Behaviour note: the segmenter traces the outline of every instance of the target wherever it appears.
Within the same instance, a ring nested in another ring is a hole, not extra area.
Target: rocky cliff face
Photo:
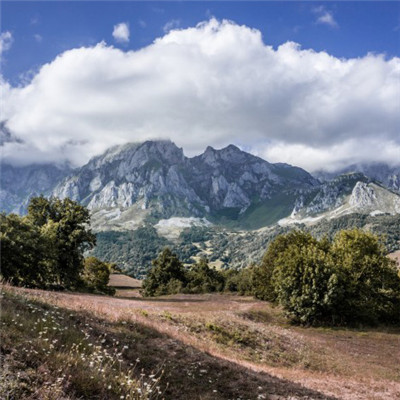
[[[1,211],[8,213],[12,212],[20,214],[24,213],[31,197],[42,194],[46,195],[50,195],[57,184],[72,171],[68,166],[56,166],[51,164],[37,165],[32,165],[21,167],[16,167],[6,164],[0,164],[0,197]]]
[[[300,196],[297,200],[292,213],[289,217],[281,220],[279,224],[284,225],[294,223],[314,223],[323,218],[330,219],[353,213],[370,214],[370,215],[389,214],[393,215],[400,213],[400,195],[392,191],[373,181],[364,175],[359,173],[353,173],[339,176],[332,180],[324,183],[317,189],[308,191],[305,196]]]
[[[321,185],[315,193],[311,192],[310,195],[311,200],[305,207],[304,211],[306,215],[315,215],[340,207],[346,201],[346,197],[350,195],[357,184],[370,181],[367,177],[359,173],[355,173],[353,174],[347,174],[341,175],[332,180]]]
[[[273,164],[247,153],[232,145],[220,150],[208,147],[204,153],[196,157],[190,158],[185,157],[182,150],[170,141],[149,141],[141,144],[130,144],[112,148],[102,155],[94,158],[87,164],[72,174],[56,187],[53,194],[59,197],[70,197],[88,206],[95,214],[101,210],[117,209],[122,213],[118,219],[123,218],[127,210],[133,207],[139,219],[150,214],[159,218],[169,218],[173,216],[188,217],[203,217],[212,215],[227,209],[234,209],[241,213],[245,212],[250,205],[262,202],[285,190],[309,189],[314,187],[320,183],[305,171],[285,164]]]
[[[59,197],[70,197],[88,206],[88,208],[94,211],[107,208],[116,208],[125,209],[135,205],[140,205],[141,210],[146,210],[150,205],[161,213],[166,207],[172,212],[181,208],[196,213],[198,207],[205,208],[204,204],[183,176],[187,161],[182,151],[170,142],[163,141],[140,143],[114,147],[102,155],[94,158],[86,165],[75,172],[56,187],[53,194]]]
[[[278,192],[289,188],[293,190],[303,188],[309,189],[316,186],[320,183],[304,170],[284,164],[271,164],[262,159],[242,151],[235,146],[231,145],[218,151],[209,146],[203,154],[190,160],[191,172],[190,183],[195,187],[202,198],[209,204],[212,209],[231,208],[239,208],[242,213],[253,203],[255,198],[259,202],[270,198]]]
[[[143,143],[133,143],[112,147],[103,154],[93,158],[84,166],[75,170],[47,165],[18,168],[3,165],[0,195],[3,211],[23,213],[31,196],[40,194],[53,195],[62,198],[69,197],[87,206],[92,212],[92,223],[95,230],[126,229],[135,229],[146,219],[154,223],[160,220],[174,217],[189,218],[206,218],[212,222],[239,226],[252,229],[268,225],[288,216],[293,222],[308,218],[341,215],[348,212],[385,213],[400,212],[397,194],[389,191],[361,173],[344,174],[322,183],[300,168],[281,163],[273,164],[243,151],[232,145],[219,150],[208,147],[203,154],[190,158],[186,157],[181,149],[169,141],[148,141]],[[397,182],[394,177],[391,182],[392,187]]]
[[[373,163],[369,164],[366,163],[362,164],[354,164],[347,167],[334,172],[329,173],[321,171],[315,173],[314,176],[321,180],[326,181],[334,179],[337,175],[341,174],[350,173],[361,173],[367,176],[371,179],[380,183],[385,187],[398,193],[400,193],[400,167],[393,167],[383,163]]]
[[[359,212],[368,212],[373,215],[388,213],[389,214],[395,214],[400,213],[400,196],[387,190],[378,184],[372,183],[357,182],[353,190],[349,199],[349,205]]]

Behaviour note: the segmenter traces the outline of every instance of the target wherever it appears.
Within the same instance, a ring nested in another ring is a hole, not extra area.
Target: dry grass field
[[[291,326],[280,309],[248,297],[228,295],[177,295],[151,299],[141,298],[135,290],[117,291],[116,297],[42,291],[7,287],[3,287],[2,338],[1,347],[6,370],[27,374],[29,357],[24,359],[20,349],[10,335],[16,335],[14,325],[26,324],[27,316],[19,322],[17,316],[12,323],[8,316],[13,312],[22,315],[25,307],[43,308],[64,318],[57,323],[82,332],[86,341],[94,341],[101,351],[117,354],[117,361],[110,361],[104,368],[114,377],[109,379],[114,392],[104,392],[101,375],[91,379],[98,384],[93,386],[91,397],[83,382],[91,376],[86,370],[84,376],[65,378],[66,372],[60,378],[58,370],[45,356],[40,359],[34,368],[47,372],[48,386],[56,384],[62,399],[154,398],[198,400],[215,399],[356,399],[400,399],[400,330],[392,328],[352,329],[303,328]],[[46,380],[38,385],[38,394],[45,389]],[[29,332],[31,343],[39,339]],[[49,398],[31,395],[30,399]],[[57,356],[62,358],[62,349],[58,349]],[[125,390],[117,392],[118,383]],[[110,373],[117,364],[117,373]],[[3,375],[1,383],[8,380]]]

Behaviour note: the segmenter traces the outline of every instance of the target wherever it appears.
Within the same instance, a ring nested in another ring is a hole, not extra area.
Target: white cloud
[[[180,20],[174,19],[169,21],[164,25],[163,29],[164,33],[167,33],[174,29],[175,29],[179,28],[180,24]]]
[[[50,63],[43,66],[30,83],[20,87],[12,87],[4,82],[0,83],[4,101],[3,114],[13,135],[25,143],[5,143],[2,156],[7,160],[16,163],[70,160],[79,165],[114,144],[160,138],[169,138],[191,155],[200,153],[208,145],[220,147],[233,143],[273,161],[289,162],[309,169],[332,168],[352,161],[375,160],[400,164],[400,59],[371,54],[355,59],[339,59],[327,53],[301,49],[297,43],[287,42],[275,49],[263,43],[260,32],[231,22],[211,20],[191,28],[171,31],[140,51],[124,51],[101,43],[95,46],[66,51]]]
[[[43,39],[43,37],[39,34],[34,34],[34,38],[36,42],[41,43]]]
[[[324,6],[318,6],[320,7],[315,7],[313,10],[314,13],[317,14],[317,18],[316,23],[319,24],[323,24],[327,25],[331,27],[338,27],[338,25],[335,19],[334,18],[332,11],[327,10]]]
[[[2,53],[10,49],[12,45],[13,41],[13,37],[10,31],[5,31],[0,34],[0,57]]]
[[[130,36],[129,24],[127,23],[120,23],[116,25],[115,24],[112,34],[116,42],[125,43],[129,42]]]
[[[305,144],[294,144],[282,142],[275,142],[265,146],[261,146],[256,150],[255,154],[272,162],[283,162],[302,167],[310,171],[314,171],[322,169],[333,172],[355,163],[361,163],[373,161],[387,163],[391,165],[399,165],[400,161],[400,143],[393,140],[382,141],[378,138],[369,138],[363,139],[349,139],[327,146],[321,146],[315,147]]]

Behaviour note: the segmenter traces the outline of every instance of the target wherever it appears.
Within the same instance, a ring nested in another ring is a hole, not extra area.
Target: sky
[[[189,157],[201,153],[209,145],[219,149],[232,143],[271,162],[286,162],[312,171],[323,169],[331,171],[358,162],[383,162],[400,165],[400,2],[242,2],[238,1],[202,2],[118,2],[2,1],[1,6],[0,43],[1,71],[0,146],[3,160],[14,165],[26,165],[30,163],[67,162],[77,167],[113,145],[155,139],[172,139]]]

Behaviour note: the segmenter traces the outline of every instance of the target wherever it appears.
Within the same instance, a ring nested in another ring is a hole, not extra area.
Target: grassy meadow
[[[9,399],[236,399],[400,399],[400,331],[393,328],[351,329],[304,328],[290,325],[280,308],[251,298],[220,294],[188,295],[183,294],[149,299],[140,297],[136,290],[123,289],[117,291],[116,297],[17,288],[3,285],[1,291],[1,355],[0,398]]]

